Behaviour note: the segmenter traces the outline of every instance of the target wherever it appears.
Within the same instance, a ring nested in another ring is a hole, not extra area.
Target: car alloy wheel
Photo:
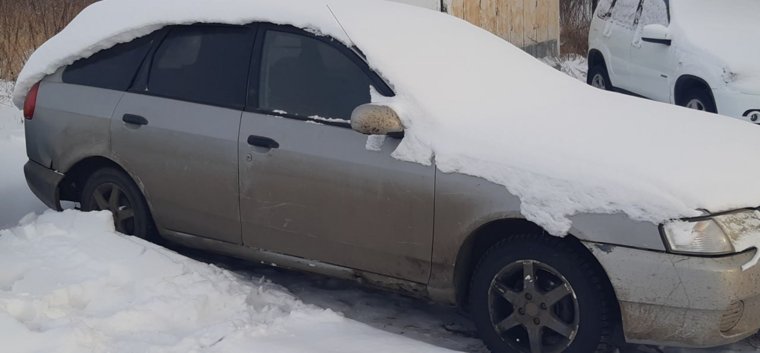
[[[604,77],[601,73],[597,73],[592,77],[591,84],[593,87],[604,90],[608,90],[607,89],[606,81]]]
[[[698,110],[701,111],[705,111],[707,110],[706,106],[700,99],[694,98],[687,102],[686,107],[692,109]]]
[[[575,239],[554,237],[544,234],[514,234],[506,237],[492,246],[479,257],[468,287],[468,309],[483,341],[493,353],[609,353],[614,349],[612,333],[618,319],[614,292],[603,270],[586,247]]]
[[[90,196],[91,197],[90,204],[94,206],[92,211],[109,211],[113,214],[115,229],[119,232],[125,234],[134,234],[135,226],[135,213],[132,204],[124,191],[117,185],[113,183],[104,183],[96,187],[94,191]]]
[[[145,239],[154,240],[155,227],[149,209],[141,191],[127,174],[114,168],[104,168],[94,172],[85,183],[81,197],[81,207],[83,211],[110,211],[113,216],[115,230],[123,234],[137,236]]]
[[[489,308],[492,324],[503,340],[517,352],[534,353],[561,353],[573,342],[579,327],[579,308],[576,294],[566,279],[553,267],[535,260],[520,260],[507,266],[495,276],[491,284],[489,299]]]

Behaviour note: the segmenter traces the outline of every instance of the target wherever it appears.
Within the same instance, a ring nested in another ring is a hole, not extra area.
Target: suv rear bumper
[[[724,257],[706,257],[686,256],[621,247],[586,243],[607,272],[619,301],[624,334],[628,342],[634,343],[703,348],[718,346],[736,342],[754,334],[760,329],[760,273],[760,264],[742,272],[741,267],[753,257],[756,250]]]
[[[24,167],[24,171],[28,186],[35,195],[46,205],[51,208],[59,211],[61,210],[58,185],[64,177],[64,175],[32,161],[28,161]]]

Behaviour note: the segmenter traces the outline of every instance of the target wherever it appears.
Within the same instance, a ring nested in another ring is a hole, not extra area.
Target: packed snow
[[[625,213],[634,219],[660,223],[669,219],[698,215],[697,209],[719,211],[760,205],[760,167],[752,154],[735,152],[760,150],[760,130],[752,126],[676,107],[600,91],[558,73],[490,33],[448,15],[404,5],[378,1],[310,0],[224,0],[224,7],[216,0],[109,0],[98,2],[83,11],[68,27],[37,50],[23,69],[15,93],[14,103],[20,107],[29,88],[47,74],[82,57],[145,34],[167,24],[201,22],[245,23],[255,21],[268,21],[302,27],[359,47],[366,55],[371,66],[390,82],[397,95],[386,102],[398,112],[406,128],[406,135],[393,157],[423,164],[435,163],[440,170],[478,176],[502,185],[522,200],[522,214],[555,235],[564,235],[571,228],[570,216],[581,213]],[[707,166],[704,161],[719,161],[721,167]]]

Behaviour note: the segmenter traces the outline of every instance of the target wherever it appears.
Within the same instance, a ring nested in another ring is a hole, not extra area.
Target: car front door
[[[630,59],[631,79],[633,86],[637,87],[637,93],[651,99],[663,102],[670,102],[670,83],[675,64],[674,52],[671,46],[666,44],[646,41],[642,36],[643,28],[649,25],[657,24],[669,27],[669,12],[668,5],[665,0],[644,0],[638,18],[638,25],[630,52]]]
[[[349,121],[352,110],[359,105],[370,102],[371,90],[384,95],[393,94],[353,51],[332,40],[289,27],[268,26],[257,35],[257,47],[251,77],[257,84],[251,87],[248,110],[243,114],[240,137],[240,178],[243,237],[246,246],[426,284],[429,277],[433,227],[434,167],[399,161],[390,156],[401,141],[393,137],[367,137],[350,129]]]
[[[172,26],[164,39],[149,54],[130,92],[126,93],[116,109],[112,121],[112,147],[114,158],[141,183],[157,224],[162,231],[194,235],[237,244],[242,243],[239,212],[238,151],[237,143],[241,117],[246,95],[247,78],[253,43],[253,32],[250,27],[215,25]]]

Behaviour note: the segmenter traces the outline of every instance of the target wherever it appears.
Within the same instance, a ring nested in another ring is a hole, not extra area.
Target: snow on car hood
[[[658,103],[597,90],[552,69],[490,33],[448,15],[409,6],[380,1],[306,0],[301,1],[259,0],[105,0],[87,9],[67,28],[34,53],[19,79],[14,102],[20,106],[30,85],[62,66],[121,41],[126,41],[168,23],[213,22],[241,23],[264,20],[310,28],[358,46],[367,56],[369,62],[393,87],[397,96],[378,100],[396,109],[406,128],[406,135],[393,157],[423,164],[435,163],[440,170],[478,176],[502,185],[521,199],[522,214],[554,235],[564,235],[571,227],[570,215],[581,213],[624,213],[635,219],[658,223],[675,218],[699,215],[698,209],[717,211],[760,205],[760,164],[753,152],[760,150],[760,128],[745,123]]]
[[[760,29],[758,25],[760,18],[760,0],[679,0],[671,2],[674,22],[680,30],[678,35],[686,38],[688,43],[707,55],[715,57],[727,68],[723,76],[726,81],[744,93],[760,94]]]

